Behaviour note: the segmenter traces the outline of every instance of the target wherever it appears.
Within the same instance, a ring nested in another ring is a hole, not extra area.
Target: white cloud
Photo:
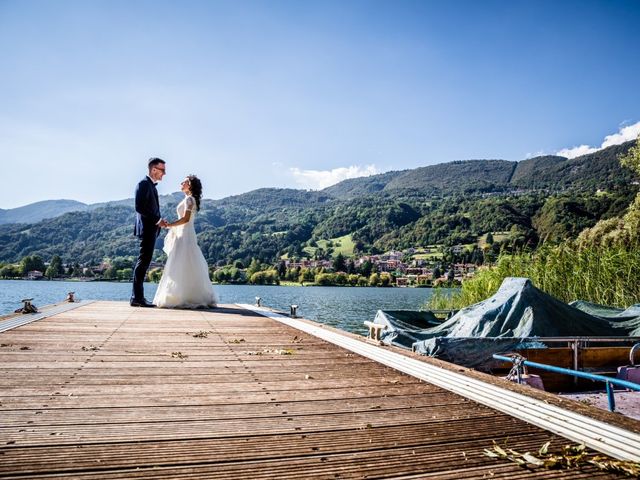
[[[613,145],[617,145],[637,138],[640,133],[640,121],[635,124],[620,128],[619,132],[617,133],[606,136],[600,147],[592,147],[588,145],[582,145],[575,147],[562,149],[555,154],[569,158],[574,158],[583,155],[595,152],[599,150]]]
[[[367,165],[363,167],[357,166],[341,167],[330,170],[302,170],[298,168],[290,168],[290,172],[297,184],[302,188],[318,190],[335,184],[346,179],[374,175],[381,172],[374,165]]]
[[[618,133],[606,136],[601,148],[604,148],[609,146],[623,143],[627,141],[634,140],[637,138],[640,133],[640,122],[636,122],[638,123],[621,128]]]
[[[573,158],[587,154],[592,153],[600,149],[588,146],[590,145],[582,145],[575,147],[562,149],[555,154],[561,156],[568,158]]]

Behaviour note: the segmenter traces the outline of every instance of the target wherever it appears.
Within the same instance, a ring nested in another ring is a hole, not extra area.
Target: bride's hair
[[[191,196],[195,197],[197,211],[200,211],[200,206],[202,194],[202,185],[200,180],[194,175],[188,175],[187,178],[189,181],[190,190]]]

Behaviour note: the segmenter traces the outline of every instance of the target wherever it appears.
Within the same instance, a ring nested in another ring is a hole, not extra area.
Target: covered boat
[[[623,311],[606,311],[593,306],[591,313],[585,304],[567,305],[535,287],[528,278],[505,278],[497,293],[485,300],[462,309],[446,321],[438,325],[418,328],[414,325],[407,326],[392,315],[376,315],[375,322],[384,325],[380,339],[385,343],[410,348],[418,352],[470,367],[477,367],[490,363],[493,353],[503,353],[515,350],[537,348],[546,348],[544,337],[623,337],[640,335],[640,305]]]

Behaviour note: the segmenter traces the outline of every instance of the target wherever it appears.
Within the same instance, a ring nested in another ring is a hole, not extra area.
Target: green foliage
[[[154,268],[150,270],[149,270],[147,274],[147,278],[149,282],[155,283],[159,283],[160,280],[162,276],[163,271],[162,268]]]
[[[359,240],[370,244],[382,235],[415,221],[420,217],[420,213],[412,205],[394,198],[387,197],[383,198],[373,196],[358,199],[348,203],[342,202],[326,212],[322,221],[317,224],[313,230],[313,238],[331,238],[340,237],[351,234],[354,240]]]
[[[108,267],[105,271],[103,275],[104,278],[109,280],[113,280],[117,278],[117,272],[116,268],[112,267]]]
[[[315,284],[323,286],[357,286],[361,277],[355,274],[349,275],[344,272],[337,272],[335,273],[320,273],[316,274],[315,279]]]
[[[590,221],[591,225],[595,222],[594,216],[588,214],[582,206],[572,198],[566,198],[551,197],[545,203],[534,219],[534,225],[543,242],[560,242],[575,235],[590,225],[585,223]]]
[[[0,258],[17,261],[26,256],[37,255],[43,258],[50,258],[54,255],[59,255],[64,262],[74,262],[98,264],[102,259],[122,255],[130,255],[138,250],[138,242],[132,234],[133,217],[133,208],[121,207],[104,207],[92,211],[68,213],[52,219],[47,219],[31,225],[17,224],[0,226]]]
[[[0,268],[0,278],[8,279],[17,278],[21,277],[21,271],[20,267],[15,265],[9,264],[10,265],[5,265]]]
[[[370,260],[366,259],[361,265],[359,269],[359,273],[363,276],[368,278],[371,274],[373,270],[373,265]]]
[[[306,282],[310,283],[315,281],[315,272],[311,269],[306,268],[302,268],[299,273],[298,282],[302,284]]]
[[[234,266],[225,266],[214,271],[212,277],[212,281],[219,283],[246,283],[246,277],[245,272],[238,268]],[[252,272],[256,274],[256,271]]]
[[[78,262],[77,262],[68,267],[67,275],[79,277],[80,276],[88,276],[92,275],[91,269],[87,269],[85,274],[83,267],[82,268]]]
[[[133,269],[131,268],[123,268],[125,269],[120,269],[116,271],[116,278],[121,281],[128,281],[132,280],[133,276]]]
[[[457,161],[428,166],[404,172],[393,179],[385,186],[385,190],[406,189],[427,189],[441,192],[455,190],[459,192],[482,191],[494,191],[498,188],[507,186],[513,171],[518,163],[501,160],[468,160],[466,161]]]
[[[519,186],[538,188],[542,188],[548,186],[548,182],[544,181],[544,175],[550,170],[554,170],[568,160],[564,157],[558,156],[541,156],[528,159],[518,162],[517,166],[509,182]]]
[[[488,232],[485,240],[486,244],[491,245],[494,243],[494,238],[492,232]]]
[[[268,270],[264,270],[256,272],[251,275],[249,279],[249,283],[253,284],[268,285],[279,285],[280,281],[277,270],[273,269]]]
[[[510,255],[501,255],[494,266],[481,268],[474,277],[464,282],[460,291],[451,295],[443,291],[436,291],[428,305],[430,309],[462,308],[486,299],[496,292],[506,277],[527,277],[538,288],[566,303],[576,300],[585,300],[595,303],[627,308],[631,304],[640,303],[640,285],[637,281],[640,275],[640,251],[636,249],[627,249],[623,246],[615,246],[580,249],[571,242],[560,245],[543,247],[532,253],[522,253]]]
[[[640,134],[636,140],[636,144],[631,147],[627,152],[623,153],[619,156],[620,163],[624,166],[630,169],[634,172],[636,176],[640,176]]]
[[[616,190],[629,184],[632,179],[632,171],[626,168],[621,168],[618,159],[619,155],[623,154],[631,148],[631,142],[609,147],[590,154],[558,162],[558,157],[538,157],[542,161],[536,166],[530,166],[529,171],[526,175],[520,176],[517,168],[512,179],[512,184],[525,188],[545,188],[560,191],[567,189],[577,191]]]
[[[336,285],[336,275],[332,273],[320,273],[315,276],[314,281],[317,285],[324,286]]]
[[[44,273],[46,277],[50,279],[52,278],[56,278],[64,274],[64,270],[61,259],[58,255],[54,255],[51,260],[49,265]]]
[[[384,272],[380,274],[380,281],[379,285],[382,287],[387,287],[392,286],[393,282],[393,280],[390,274],[386,272]]]
[[[340,200],[348,200],[364,196],[375,195],[382,191],[390,181],[404,173],[405,172],[387,172],[382,174],[366,177],[362,177],[345,180],[335,185],[326,188],[322,191]]]
[[[45,271],[45,266],[44,262],[41,257],[35,255],[30,256],[26,256],[21,260],[20,265],[20,271],[22,275],[26,275],[29,271],[33,271],[35,270],[43,272]]]
[[[613,246],[623,246],[628,249],[637,249],[640,245],[640,193],[638,193],[627,209],[625,214],[618,218],[608,218],[602,219],[592,228],[584,230],[578,239],[578,244],[583,248],[595,248]],[[640,135],[636,143],[628,151],[622,153],[619,158],[620,162],[633,171],[636,175],[640,174]]]
[[[335,259],[333,263],[333,269],[337,272],[345,272],[346,270],[346,264],[344,256],[340,252],[337,257]]]
[[[106,261],[117,270],[120,270],[128,268],[133,268],[135,264],[135,260],[133,256],[124,257],[120,256]]]
[[[303,248],[303,252],[308,256],[314,258],[324,258],[328,256],[335,258],[339,253],[346,257],[353,256],[356,247],[351,234],[344,235],[344,236],[332,238],[328,240],[311,238],[307,243],[307,246]]]
[[[250,278],[256,273],[262,270],[262,265],[260,261],[254,258],[253,258],[250,263],[249,267],[247,268],[246,273],[247,277]]]

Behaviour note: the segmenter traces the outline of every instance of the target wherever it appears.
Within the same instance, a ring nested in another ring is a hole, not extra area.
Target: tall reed
[[[568,302],[579,299],[610,306],[625,307],[640,302],[640,250],[619,246],[598,247],[583,249],[577,249],[573,242],[557,246],[545,246],[532,253],[502,254],[494,266],[481,268],[473,278],[464,282],[460,291],[453,294],[437,290],[425,307],[432,309],[458,309],[483,300],[495,294],[505,277],[528,277],[536,287],[564,302]]]

